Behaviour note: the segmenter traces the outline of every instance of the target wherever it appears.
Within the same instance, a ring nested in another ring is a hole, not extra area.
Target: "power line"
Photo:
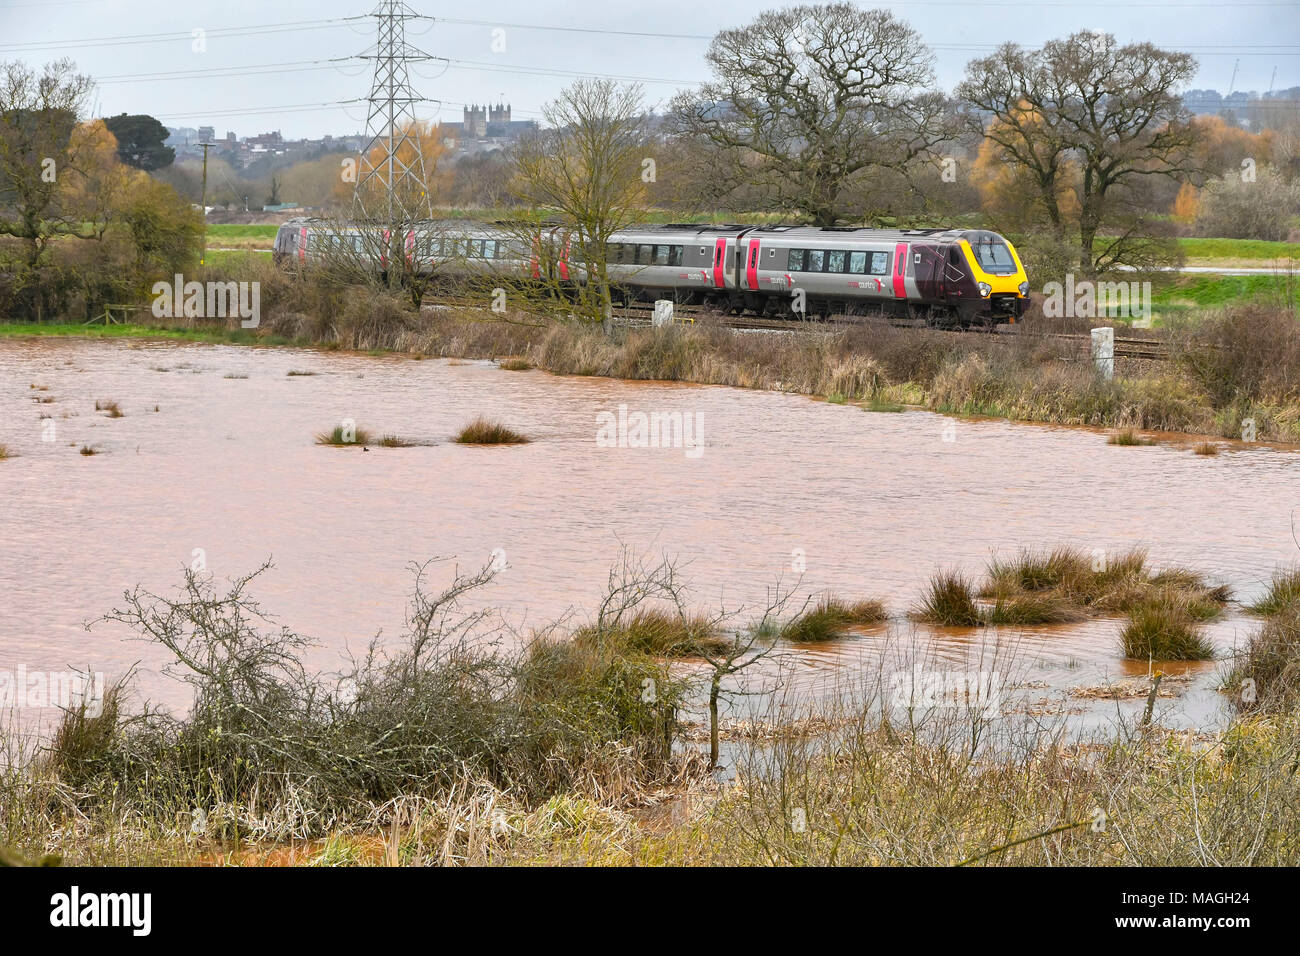
[[[148,34],[123,35],[111,37],[95,37],[72,40],[38,41],[15,43],[0,43],[0,52],[20,52],[26,50],[35,50],[157,43],[178,40],[194,40],[198,36],[193,29],[188,31]],[[357,17],[316,20],[292,21],[260,26],[217,28],[201,31],[204,38],[220,38],[255,35],[312,29],[330,28],[347,25]]]

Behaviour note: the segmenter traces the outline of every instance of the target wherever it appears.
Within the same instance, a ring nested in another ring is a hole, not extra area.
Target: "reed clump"
[[[1120,636],[1123,653],[1126,657],[1144,660],[1173,661],[1204,660],[1213,659],[1214,648],[1202,633],[1197,617],[1189,605],[1187,598],[1175,591],[1165,590],[1143,599],[1130,608]]]
[[[1286,568],[1275,572],[1264,595],[1246,607],[1252,613],[1264,616],[1271,616],[1292,610],[1300,606],[1300,568]]]
[[[530,443],[530,438],[498,422],[479,417],[462,428],[455,437],[455,441],[460,444],[491,445]]]
[[[1121,446],[1147,446],[1156,444],[1154,441],[1141,436],[1131,429],[1124,429],[1109,436],[1107,440],[1107,444]]]
[[[328,432],[317,433],[316,444],[339,447],[360,446],[367,446],[372,443],[373,437],[369,431],[360,427],[346,427],[338,425]]]
[[[888,616],[884,605],[881,601],[870,599],[848,603],[832,595],[826,595],[819,600],[817,604],[801,613],[781,627],[779,631],[780,639],[797,643],[825,642],[843,636],[850,628],[878,624],[886,620]]]
[[[605,640],[638,653],[664,658],[708,656],[725,652],[735,642],[724,634],[716,621],[702,614],[685,615],[673,610],[651,608],[637,611],[605,632],[593,624],[575,631],[572,640],[579,645]]]
[[[917,622],[940,626],[969,627],[984,624],[984,618],[975,602],[975,587],[972,581],[957,571],[942,571],[931,579],[923,596],[908,615]]]
[[[1224,680],[1223,688],[1239,711],[1252,713],[1283,713],[1293,711],[1300,700],[1300,605],[1288,604],[1281,610],[1269,617],[1236,654],[1233,663]]]

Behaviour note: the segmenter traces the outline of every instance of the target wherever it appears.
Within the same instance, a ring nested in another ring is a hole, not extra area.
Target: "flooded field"
[[[1300,558],[1290,519],[1300,499],[1300,456],[1285,448],[1225,443],[1216,457],[1195,456],[1187,436],[1171,436],[1155,447],[1113,447],[1093,430],[950,419],[924,412],[878,413],[778,393],[500,371],[494,364],[218,346],[43,339],[0,341],[0,440],[15,457],[0,463],[0,669],[55,670],[77,667],[117,674],[139,661],[139,694],[177,708],[188,702],[184,688],[160,675],[161,652],[107,624],[84,629],[135,584],[163,593],[180,584],[183,568],[201,560],[218,579],[248,572],[270,557],[276,566],[256,583],[254,594],[277,620],[319,641],[313,664],[330,669],[376,634],[397,638],[411,584],[410,562],[445,556],[438,581],[502,555],[508,567],[478,596],[523,633],[568,614],[585,621],[622,549],[678,556],[699,606],[759,609],[773,584],[885,600],[894,621],[833,644],[787,650],[756,679],[814,696],[876,670],[883,642],[922,645],[933,660],[966,664],[992,641],[1017,648],[1028,706],[1077,712],[1082,720],[1108,720],[1116,705],[1069,696],[1069,689],[1147,673],[1147,664],[1120,657],[1117,620],[1023,629],[932,631],[905,623],[904,614],[936,569],[955,566],[977,576],[993,553],[1068,543],[1090,551],[1146,546],[1154,566],[1187,565],[1233,587],[1239,599],[1256,596],[1275,567]],[[1208,727],[1221,711],[1216,662],[1171,668],[1194,679],[1179,686],[1170,723]],[[480,414],[499,420],[534,439],[514,447],[466,447],[451,441],[458,429]],[[674,447],[637,447],[636,413],[683,416],[693,440]],[[347,419],[370,431],[421,443],[405,448],[329,448],[314,439]],[[1232,609],[1207,632],[1225,655],[1257,622]],[[116,401],[121,418],[95,405]]]

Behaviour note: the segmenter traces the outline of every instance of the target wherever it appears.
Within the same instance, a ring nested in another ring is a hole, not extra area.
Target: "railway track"
[[[905,328],[927,328],[924,320],[840,314],[832,315],[826,319],[783,319],[721,313],[696,306],[677,305],[674,318],[687,318],[692,321],[700,317],[706,317],[726,327],[736,329],[792,332],[801,331],[835,331],[846,326],[887,326]],[[1114,340],[1115,357],[1162,361],[1169,359],[1168,343],[1160,339],[1122,336],[1117,335]],[[1090,345],[1091,333],[1040,333],[1026,330],[1026,326],[1022,323],[998,325],[994,330],[995,334],[1011,335],[1028,334],[1050,339],[1079,342]],[[624,314],[615,319],[635,327],[650,327],[653,308],[651,304],[635,303],[622,310]],[[945,334],[976,334],[980,333],[951,331]]]

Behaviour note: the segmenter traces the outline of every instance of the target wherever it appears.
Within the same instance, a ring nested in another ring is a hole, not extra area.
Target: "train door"
[[[755,237],[749,241],[745,272],[746,288],[756,292],[759,288],[758,274],[761,240]]]
[[[932,302],[944,301],[946,297],[947,273],[947,257],[946,250],[943,246],[931,244],[912,244],[911,249],[911,265],[919,296],[923,301]]]
[[[893,259],[893,290],[895,298],[902,299],[907,297],[906,279],[908,264],[909,247],[907,243],[898,243],[895,248]]]
[[[728,238],[718,238],[715,242],[712,275],[712,283],[715,288],[722,289],[726,287],[725,267]]]

